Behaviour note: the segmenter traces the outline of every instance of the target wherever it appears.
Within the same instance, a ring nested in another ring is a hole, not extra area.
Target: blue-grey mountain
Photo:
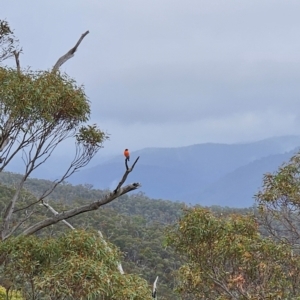
[[[177,148],[148,148],[137,151],[131,151],[131,162],[140,155],[140,159],[134,170],[130,175],[130,181],[137,181],[142,183],[142,189],[149,197],[183,201],[194,204],[230,206],[235,207],[246,207],[254,204],[253,196],[261,186],[264,173],[275,171],[279,165],[287,161],[297,150],[300,145],[300,136],[286,136],[272,138],[256,142],[240,144],[219,144],[209,143]],[[120,155],[91,168],[79,172],[70,178],[70,182],[74,184],[85,183],[93,184],[94,188],[108,188],[113,189],[117,184],[125,169],[124,158],[120,150]]]

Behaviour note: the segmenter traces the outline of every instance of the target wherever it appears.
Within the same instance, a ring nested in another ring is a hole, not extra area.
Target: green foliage
[[[263,182],[263,187],[261,191],[255,195],[258,205],[260,213],[260,219],[264,233],[278,240],[288,244],[299,252],[300,238],[300,186],[300,153],[292,157],[289,162],[282,165],[277,171],[272,174],[269,173],[265,174]]]
[[[78,143],[82,143],[87,146],[89,145],[94,146],[96,145],[100,147],[103,141],[109,138],[109,136],[100,130],[99,130],[95,124],[92,125],[82,126],[79,130],[77,134],[76,133],[76,138]]]
[[[30,71],[24,72],[20,75],[16,70],[7,68],[0,68],[0,83],[1,87],[0,92],[1,105],[4,113],[9,112],[10,117],[14,119],[25,120],[31,120],[50,123],[55,123],[63,120],[73,126],[78,124],[78,122],[83,122],[87,121],[90,114],[90,107],[82,87],[78,87],[73,79],[69,78],[66,74],[54,73],[47,71],[40,71],[36,72]]]
[[[263,187],[263,191],[261,191],[255,196],[259,202],[259,204],[263,204],[268,202],[274,203],[276,202],[284,204],[286,201],[300,209],[300,197],[299,193],[300,185],[300,153],[291,158],[289,162],[280,167],[278,171],[273,174],[268,173],[264,175]]]
[[[182,203],[175,203],[170,201],[156,200],[150,199],[141,193],[131,195],[125,195],[99,210],[76,216],[68,221],[76,228],[84,228],[88,230],[100,230],[104,235],[106,240],[119,247],[122,253],[122,263],[125,273],[138,274],[145,279],[149,283],[153,283],[157,275],[159,278],[159,299],[177,299],[172,290],[174,286],[173,276],[172,272],[181,265],[181,261],[171,248],[166,248],[164,244],[165,239],[164,234],[164,230],[166,225],[176,221],[181,214]],[[64,182],[52,195],[58,200],[49,202],[59,212],[82,205],[100,198],[104,192],[99,190],[94,190],[87,186],[73,186]],[[69,230],[62,222],[38,232],[38,235],[43,237],[58,236]],[[28,179],[27,186],[38,195],[52,183],[45,180]],[[52,217],[52,213],[43,207],[38,205],[38,210],[25,225],[34,223],[46,217]],[[7,183],[13,183],[19,175],[11,173],[4,172],[0,174],[0,180]],[[33,202],[34,198],[22,196],[24,200],[18,207],[23,207],[27,204]],[[3,201],[5,201],[5,194],[11,192],[11,188],[0,186],[0,196],[3,190]]]
[[[156,200],[146,197],[142,192],[135,194],[122,196],[99,210],[80,215],[68,220],[74,227],[88,229],[101,230],[107,240],[119,247],[123,255],[122,260],[122,265],[126,273],[132,273],[139,274],[150,283],[154,281],[157,275],[159,276],[158,291],[159,299],[178,299],[178,296],[172,291],[175,283],[173,272],[177,270],[182,264],[184,260],[177,255],[171,247],[166,247],[165,238],[165,229],[167,225],[177,222],[179,217],[182,215],[182,210],[185,206],[184,204],[165,200]],[[97,200],[105,194],[105,191],[93,189],[91,185],[82,185],[74,186],[68,183],[64,182],[52,193],[50,203],[57,211],[61,211]],[[26,186],[28,190],[38,196],[51,185],[50,181],[38,179],[28,179]],[[40,236],[59,235],[68,230],[64,223],[59,223],[38,233]],[[216,206],[211,209],[219,214],[226,216],[231,213],[245,214],[254,209],[233,209]],[[18,174],[4,172],[0,174],[0,181],[8,185],[18,181]],[[34,221],[38,220],[45,214],[50,217],[53,216],[43,207],[38,213],[33,216]]]
[[[187,261],[180,269],[177,274],[178,282],[178,291],[187,299],[223,299],[290,299],[300,294],[298,274],[300,270],[299,257],[293,256],[290,248],[284,244],[276,243],[268,239],[264,239],[259,235],[256,220],[251,216],[243,216],[233,215],[224,217],[215,215],[206,209],[194,208],[186,211],[178,224],[169,229],[168,236],[168,243],[174,247]]]
[[[158,275],[159,277],[159,294],[161,300],[163,295],[168,296],[167,300],[172,294],[173,282],[173,276],[172,272],[178,268],[181,263],[178,255],[176,255],[172,249],[164,247],[164,232],[165,226],[159,223],[155,222],[151,224],[142,216],[135,215],[130,217],[118,214],[113,209],[105,209],[100,218],[95,217],[91,214],[89,221],[94,228],[97,227],[103,232],[108,240],[120,248],[124,256],[122,263],[124,268],[125,272],[132,272],[139,274],[149,282],[153,282]],[[86,224],[88,221],[81,220],[80,224]]]
[[[10,291],[8,292],[9,298],[11,300],[21,300],[25,299],[21,296],[20,292],[16,291]],[[7,300],[6,295],[6,289],[4,287],[0,286],[0,300]]]
[[[13,282],[15,288],[20,289],[25,299],[57,299],[97,299],[101,296],[101,299],[146,299],[150,298],[150,291],[147,285],[146,281],[135,275],[121,275],[117,268],[117,264],[120,258],[118,251],[112,244],[109,244],[110,251],[107,246],[96,232],[89,232],[75,230],[63,235],[58,238],[38,238],[33,236],[27,237],[19,237],[8,240],[0,244],[0,256],[5,256],[5,264],[1,274]]]

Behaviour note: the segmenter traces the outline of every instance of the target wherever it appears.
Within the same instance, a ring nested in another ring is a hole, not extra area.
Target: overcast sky
[[[58,58],[73,46],[84,31],[90,31],[75,54],[61,69],[84,85],[92,106],[92,120],[111,135],[110,141],[105,144],[102,154],[114,154],[122,152],[124,148],[136,150],[146,147],[175,147],[207,142],[222,142],[231,143],[257,140],[277,135],[300,134],[300,1],[254,0],[218,0],[142,0],[29,0],[0,0],[0,19],[6,19],[14,30],[23,49],[21,63],[23,67],[29,66],[33,69],[50,69]]]

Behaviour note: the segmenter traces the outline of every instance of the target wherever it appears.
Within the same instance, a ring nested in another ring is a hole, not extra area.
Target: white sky
[[[58,58],[73,46],[83,32],[90,29],[90,34],[84,39],[74,57],[61,68],[85,87],[92,105],[92,120],[112,136],[101,151],[102,155],[121,153],[125,147],[134,150],[146,147],[174,147],[206,142],[224,142],[228,143],[251,141],[278,135],[299,134],[300,116],[300,1],[256,0],[247,1],[221,0],[217,1],[211,0],[143,0],[50,0],[0,0],[0,19],[6,19],[14,30],[23,48],[21,63],[23,67],[29,66],[33,69],[50,69]]]

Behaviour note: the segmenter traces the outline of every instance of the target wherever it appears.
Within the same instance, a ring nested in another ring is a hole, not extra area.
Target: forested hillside
[[[173,291],[175,281],[173,272],[181,266],[182,258],[174,252],[171,247],[166,247],[165,231],[168,226],[177,222],[186,206],[184,203],[163,200],[151,199],[142,193],[138,193],[130,195],[125,195],[97,211],[90,212],[73,218],[69,221],[76,229],[89,229],[100,230],[108,241],[119,247],[122,253],[124,270],[128,273],[139,274],[149,282],[153,282],[155,278],[159,275],[159,289],[160,299],[174,299],[178,297]],[[66,183],[58,186],[47,200],[58,212],[93,201],[103,195],[104,191],[93,189],[89,186],[80,185],[76,186]],[[2,185],[0,191],[0,211],[4,208],[5,201],[12,195],[11,190],[3,185],[10,186],[16,181],[20,175],[6,172],[1,172],[0,179]],[[28,202],[33,201],[31,193],[38,196],[51,185],[51,181],[36,179],[29,179],[26,183],[27,194],[23,196]],[[61,222],[49,228],[41,231],[37,235],[44,236],[55,236],[71,230]],[[228,214],[233,212],[248,213],[253,209],[240,209],[217,207],[211,209],[218,213]],[[51,212],[41,206],[32,223],[44,215],[51,216]]]

